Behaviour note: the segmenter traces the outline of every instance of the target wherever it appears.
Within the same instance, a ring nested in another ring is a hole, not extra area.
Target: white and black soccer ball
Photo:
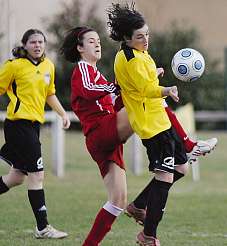
[[[204,71],[205,67],[205,61],[203,57],[197,50],[189,48],[186,48],[179,50],[174,56],[171,63],[172,70],[176,78],[177,78],[182,81],[187,82],[191,82],[196,80],[201,77]]]

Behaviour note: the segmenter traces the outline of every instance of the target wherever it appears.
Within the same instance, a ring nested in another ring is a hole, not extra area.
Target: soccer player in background
[[[55,94],[54,73],[54,65],[45,55],[46,38],[40,30],[34,29],[29,29],[24,34],[22,38],[22,46],[14,48],[12,52],[15,58],[7,61],[0,67],[0,96],[7,92],[9,99],[9,103],[7,109],[7,115],[4,124],[5,143],[0,150],[0,158],[4,160],[11,165],[9,173],[0,177],[0,194],[7,192],[12,188],[23,183],[27,175],[28,196],[37,224],[35,231],[35,238],[63,238],[67,236],[67,233],[57,230],[50,225],[47,218],[47,212],[43,187],[44,173],[44,165],[41,154],[41,144],[39,139],[40,131],[40,126],[44,121],[44,108],[46,103],[61,116],[63,124],[63,128],[66,129],[70,127],[70,121],[66,113]]]
[[[166,111],[163,105],[163,96],[171,96],[176,102],[179,100],[176,86],[167,90],[168,87],[160,87],[158,77],[159,73],[153,60],[148,53],[149,29],[142,15],[134,9],[134,4],[121,6],[120,4],[112,4],[112,7],[108,9],[108,23],[110,30],[110,36],[113,40],[121,42],[121,48],[115,58],[114,68],[116,80],[121,89],[121,95],[128,114],[130,123],[135,133],[139,135],[143,144],[146,148],[149,161],[149,170],[154,172],[154,177],[141,194],[137,197],[132,206],[127,208],[127,212],[136,219],[135,213],[137,208],[144,216],[141,222],[144,223],[144,230],[137,235],[137,241],[140,245],[155,246],[160,245],[157,235],[157,231],[158,225],[162,218],[167,200],[169,190],[173,183],[185,176],[188,168],[186,152],[182,141],[176,133],[169,120],[168,116],[177,123],[175,116],[170,113],[168,107]],[[207,142],[210,151],[215,145],[217,141],[215,138]],[[193,151],[194,146],[200,147],[194,143],[187,147]]]

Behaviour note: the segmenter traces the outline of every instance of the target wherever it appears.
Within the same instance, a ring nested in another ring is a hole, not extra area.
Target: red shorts
[[[86,145],[89,152],[94,161],[98,164],[103,179],[108,172],[109,166],[109,162],[112,161],[116,163],[120,168],[125,169],[123,158],[123,145],[120,141],[118,136],[117,127],[117,114],[111,114],[103,117],[98,123],[98,127],[89,133],[86,137]]]

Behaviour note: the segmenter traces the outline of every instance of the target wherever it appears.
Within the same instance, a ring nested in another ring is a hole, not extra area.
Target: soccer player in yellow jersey
[[[143,17],[139,12],[135,10],[134,4],[121,6],[120,4],[112,4],[112,7],[108,9],[108,23],[110,30],[110,36],[113,40],[121,42],[121,48],[115,58],[114,69],[117,82],[121,89],[121,94],[129,119],[131,125],[134,131],[141,139],[143,144],[146,148],[149,161],[149,170],[155,173],[154,177],[149,186],[149,193],[147,203],[147,211],[144,226],[144,230],[137,235],[137,244],[147,246],[159,246],[160,242],[157,238],[157,227],[162,218],[168,196],[169,190],[173,183],[185,175],[188,168],[186,153],[182,142],[177,135],[172,127],[163,105],[163,97],[169,96],[176,102],[179,100],[176,86],[168,87],[163,87],[159,85],[157,69],[154,61],[148,53],[149,35],[149,29]]]
[[[66,129],[70,127],[70,121],[65,111],[61,105],[55,94],[54,75],[54,65],[45,55],[46,38],[42,32],[36,29],[29,29],[24,34],[22,38],[22,45],[13,49],[14,59],[6,61],[0,68],[0,95],[7,93],[9,99],[9,103],[7,109],[7,115],[4,124],[5,143],[0,150],[0,158],[8,162],[11,166],[9,173],[0,177],[0,195],[6,192],[13,187],[22,184],[27,175],[28,189],[28,196],[37,224],[35,231],[35,238],[63,238],[67,236],[67,233],[54,229],[48,222],[43,185],[44,173],[44,165],[41,154],[41,144],[39,138],[40,130],[40,126],[44,121],[44,108],[46,103],[61,116],[63,124],[63,128]]]

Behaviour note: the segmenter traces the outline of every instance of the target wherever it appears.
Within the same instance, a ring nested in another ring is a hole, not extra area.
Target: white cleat
[[[191,164],[196,161],[198,157],[202,155],[206,155],[206,154],[211,152],[215,147],[218,141],[217,138],[212,138],[204,141],[202,140],[198,140],[196,145],[194,146],[192,151],[189,153],[187,153],[188,161]]]
[[[50,225],[48,225],[42,230],[40,232],[36,226],[35,235],[35,237],[38,239],[61,239],[66,237],[69,235],[65,232],[64,232],[57,230]]]

